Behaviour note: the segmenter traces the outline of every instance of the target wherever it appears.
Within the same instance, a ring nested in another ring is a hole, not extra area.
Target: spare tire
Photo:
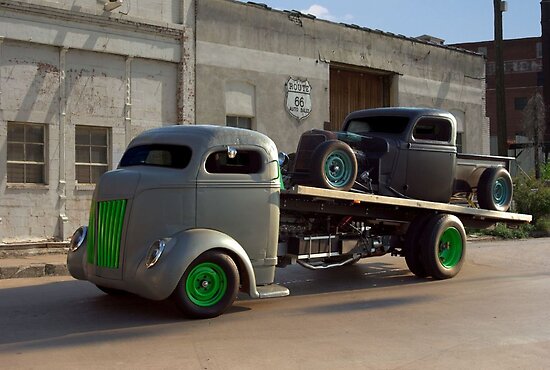
[[[330,140],[324,142],[317,147],[313,153],[311,158],[310,174],[313,187],[314,186],[336,190],[347,191],[351,189],[354,184],[357,174],[357,161],[354,153],[350,146],[341,141],[335,140]]]
[[[477,188],[477,197],[480,208],[505,212],[510,208],[513,194],[513,184],[510,175],[506,169],[502,167],[496,167],[492,168],[487,168],[482,174],[479,180]]]

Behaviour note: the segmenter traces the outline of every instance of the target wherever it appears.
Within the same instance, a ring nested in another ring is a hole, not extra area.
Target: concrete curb
[[[67,276],[69,273],[66,265],[67,253],[67,243],[35,243],[0,245],[0,279],[26,278],[30,278],[54,276]]]
[[[50,276],[65,276],[69,275],[69,273],[66,264],[53,264],[47,263],[41,264],[37,263],[39,264],[35,264],[24,266],[10,266],[0,267],[0,279],[25,278],[32,278]]]

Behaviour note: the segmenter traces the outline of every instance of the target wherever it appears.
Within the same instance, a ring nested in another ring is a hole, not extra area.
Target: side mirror
[[[279,166],[283,167],[285,165],[289,162],[289,157],[286,153],[282,152],[279,152],[278,155],[278,160]]]

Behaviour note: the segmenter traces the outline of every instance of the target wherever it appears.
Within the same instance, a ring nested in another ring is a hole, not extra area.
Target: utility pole
[[[495,44],[496,90],[496,105],[497,127],[498,155],[503,156],[508,156],[507,134],[506,107],[504,80],[503,41],[502,13],[507,10],[507,5],[506,1],[498,0],[494,0],[494,40]]]
[[[544,81],[545,81],[543,89],[546,119],[545,123],[546,127],[546,134],[542,141],[547,143],[550,142],[550,0],[541,0],[541,15],[542,37],[543,67]],[[548,152],[545,152],[547,161]]]

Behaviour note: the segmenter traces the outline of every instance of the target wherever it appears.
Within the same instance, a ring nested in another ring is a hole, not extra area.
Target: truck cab
[[[200,311],[200,315],[219,314],[219,306],[234,298],[239,287],[255,298],[268,291],[256,288],[273,283],[277,256],[280,183],[276,147],[270,139],[260,133],[218,126],[172,126],[148,131],[135,138],[128,146],[117,169],[103,175],[95,188],[88,226],[74,236],[82,240],[82,245],[69,251],[68,264],[71,273],[74,277],[91,281],[104,291],[128,291],[150,299],[161,300],[175,295],[181,309],[192,316]],[[288,290],[275,293],[270,294],[288,294]]]
[[[407,197],[440,202],[449,202],[453,191],[456,163],[456,120],[451,114],[444,111],[415,108],[404,109],[386,108],[372,110],[366,110],[354,112],[347,117],[343,124],[343,132],[358,134],[365,138],[361,140],[366,158],[371,152],[368,147],[368,139],[375,138],[386,141],[388,149],[381,161],[382,166],[379,173],[375,174],[379,177],[379,194],[392,195],[401,194]]]

